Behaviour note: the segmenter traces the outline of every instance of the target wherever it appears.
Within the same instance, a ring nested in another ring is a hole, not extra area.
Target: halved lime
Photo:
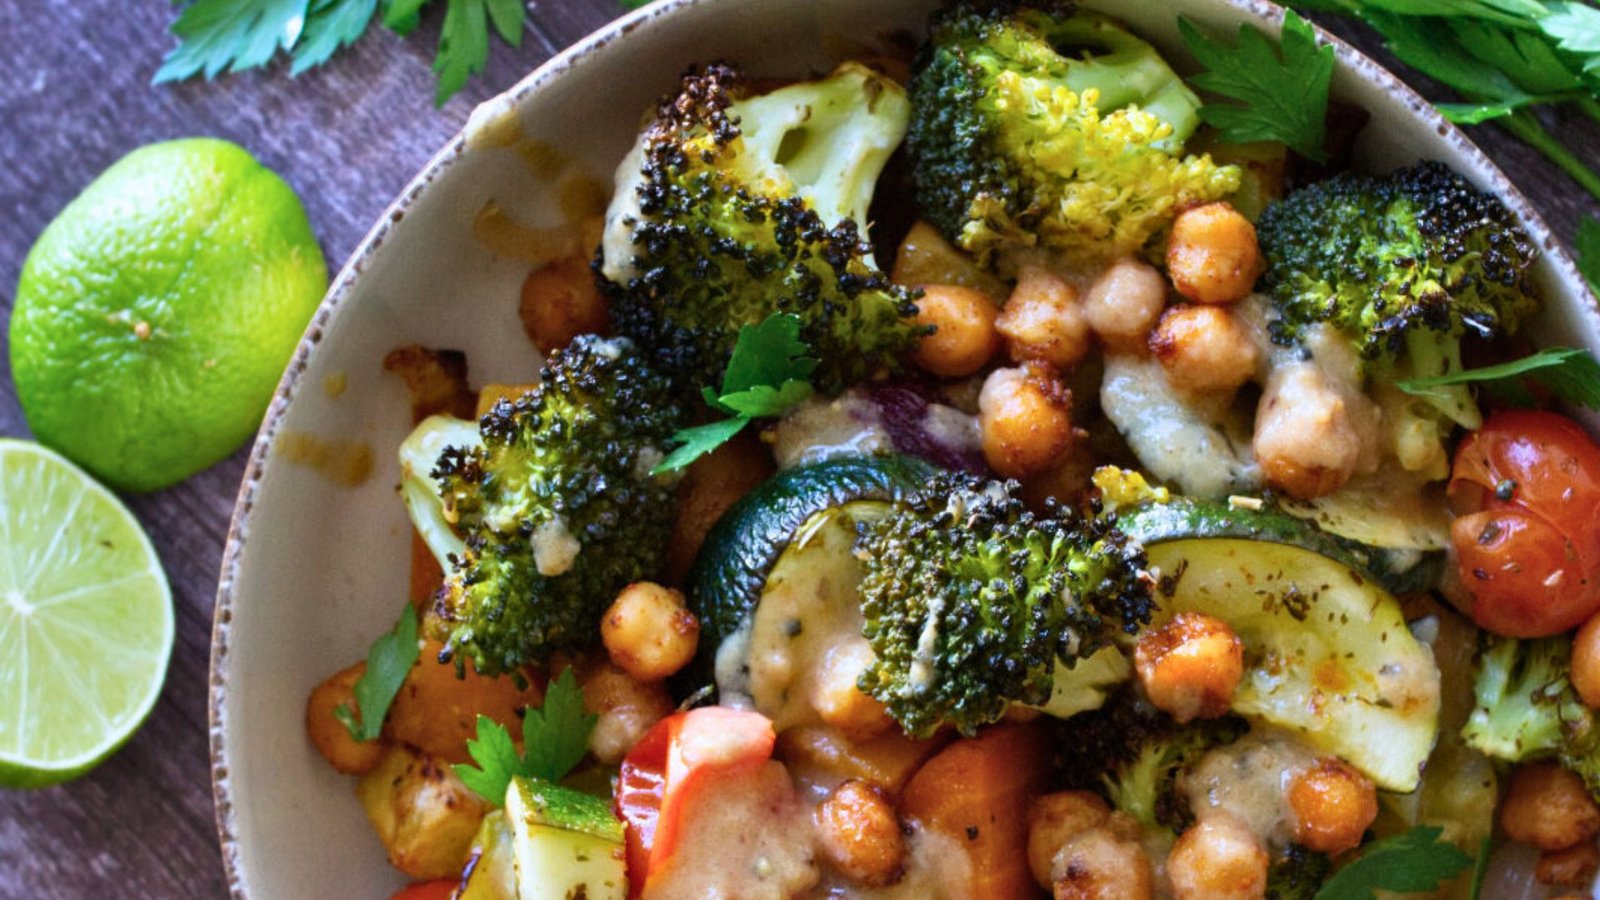
[[[59,455],[31,442],[0,438],[0,786],[35,787],[66,781],[88,771],[122,745],[145,719],[160,693],[175,634],[169,585],[153,548],[134,517],[111,492]]]

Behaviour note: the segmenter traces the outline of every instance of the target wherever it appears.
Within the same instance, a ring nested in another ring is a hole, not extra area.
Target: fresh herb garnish
[[[1217,128],[1224,140],[1235,142],[1280,141],[1309,159],[1326,161],[1325,126],[1329,87],[1334,66],[1333,48],[1318,45],[1312,26],[1292,11],[1286,11],[1280,36],[1281,54],[1268,37],[1256,29],[1240,25],[1236,47],[1208,38],[1184,18],[1178,21],[1186,45],[1207,71],[1188,79],[1199,87],[1239,103],[1235,104],[1207,104],[1199,109],[1201,120]]]
[[[1341,867],[1317,892],[1314,900],[1376,900],[1376,891],[1415,892],[1434,890],[1441,883],[1473,865],[1474,860],[1452,844],[1439,840],[1443,828],[1435,826],[1419,825],[1405,833],[1376,841],[1368,845],[1355,860]]]
[[[183,80],[200,74],[209,79],[224,72],[237,72],[266,65],[282,51],[292,56],[291,75],[320,64],[365,33],[379,5],[379,0],[192,0],[170,28],[182,43],[168,54],[154,78],[155,83]],[[524,12],[522,0],[446,0],[446,12],[433,70],[439,78],[435,101],[441,105],[460,89],[471,75],[482,72],[488,57],[490,25],[509,45],[521,46]],[[428,0],[383,0],[382,23],[402,36],[413,31]]]
[[[1575,242],[1578,267],[1593,291],[1600,293],[1600,218],[1587,217],[1580,223]]]
[[[566,776],[584,757],[597,717],[585,711],[582,693],[570,666],[548,684],[542,708],[526,710],[523,720],[523,752],[520,756],[506,728],[491,718],[480,714],[476,722],[476,738],[467,742],[468,752],[477,765],[457,764],[452,768],[465,784],[491,804],[501,806],[513,777],[532,777],[554,782]]]
[[[1497,123],[1551,160],[1600,199],[1600,171],[1548,132],[1534,114],[1535,106],[1564,104],[1600,121],[1600,11],[1585,3],[1535,0],[1418,0],[1402,3],[1386,0],[1301,0],[1292,5],[1303,10],[1328,12],[1361,19],[1381,34],[1387,46],[1402,62],[1460,94],[1461,102],[1438,104],[1447,117],[1460,124]]]
[[[1415,395],[1428,395],[1433,388],[1457,384],[1480,383],[1514,403],[1531,406],[1532,398],[1514,379],[1526,377],[1547,388],[1568,405],[1600,409],[1600,363],[1585,349],[1549,347],[1528,356],[1500,364],[1437,376],[1402,380],[1395,383],[1400,390]]]
[[[393,630],[376,639],[369,649],[365,671],[352,687],[357,709],[341,705],[333,711],[356,741],[371,741],[379,736],[389,707],[419,656],[418,621],[415,609],[408,602]]]
[[[818,363],[807,355],[811,349],[799,337],[801,322],[794,314],[775,313],[759,324],[741,328],[724,375],[720,393],[704,387],[701,392],[708,405],[732,417],[677,431],[673,439],[682,443],[651,471],[653,475],[680,469],[734,437],[753,419],[782,415],[815,393],[807,380]]]

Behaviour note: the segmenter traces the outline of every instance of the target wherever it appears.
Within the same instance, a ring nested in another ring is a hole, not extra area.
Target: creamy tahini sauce
[[[1246,823],[1255,834],[1274,847],[1287,846],[1294,826],[1289,819],[1286,794],[1293,777],[1317,761],[1317,754],[1288,735],[1257,726],[1256,730],[1232,744],[1212,750],[1189,772],[1182,776],[1180,787],[1197,819],[1214,809],[1230,812]]]
[[[779,469],[785,469],[843,455],[869,455],[892,452],[893,445],[890,435],[882,425],[877,407],[866,399],[854,394],[848,393],[833,399],[813,398],[785,416],[774,429],[773,453]]]

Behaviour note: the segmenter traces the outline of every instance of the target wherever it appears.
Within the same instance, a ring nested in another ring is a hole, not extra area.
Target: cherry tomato
[[[391,900],[450,900],[458,884],[455,880],[444,879],[432,881],[415,883],[394,894]]]
[[[1451,528],[1460,582],[1470,601],[1466,610],[1479,626],[1495,633],[1515,637],[1540,637],[1571,630],[1600,609],[1600,449],[1575,422],[1558,414],[1534,411],[1498,412],[1463,442],[1457,453],[1448,490],[1452,506],[1459,515]]]
[[[615,811],[625,824],[627,864],[632,896],[637,896],[650,876],[664,868],[675,851],[681,829],[682,814],[692,797],[735,767],[769,760],[776,740],[771,721],[761,714],[718,707],[703,707],[662,719],[633,747],[620,765],[614,800]]]

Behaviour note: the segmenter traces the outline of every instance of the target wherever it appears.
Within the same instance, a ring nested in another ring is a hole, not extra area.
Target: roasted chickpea
[[[1179,836],[1167,860],[1167,873],[1171,883],[1175,900],[1257,900],[1265,895],[1269,858],[1261,841],[1241,820],[1229,813],[1212,810]]]
[[[1152,873],[1149,860],[1139,843],[1118,836],[1105,826],[1096,826],[1069,838],[1057,853],[1052,863],[1054,878],[1052,886],[1053,900],[1148,900],[1152,895]]]
[[[1362,457],[1362,438],[1357,428],[1356,416],[1343,394],[1311,364],[1283,367],[1270,374],[1258,405],[1252,447],[1268,484],[1300,499],[1311,499],[1333,493],[1343,486],[1359,467]]]
[[[873,886],[883,886],[897,881],[903,870],[904,840],[893,806],[880,789],[859,780],[848,780],[836,787],[816,811],[819,847],[828,861],[843,874],[856,881]]]
[[[1052,868],[1056,854],[1071,838],[1105,822],[1110,814],[1108,804],[1098,795],[1089,791],[1062,791],[1033,798],[1028,809],[1028,858],[1031,871],[1040,886],[1049,889],[1054,883]]]
[[[700,626],[694,615],[687,610],[684,597],[680,592],[651,582],[637,582],[624,588],[601,620],[601,638],[613,663],[637,680],[645,682],[659,681],[677,672],[693,658],[697,649]]]
[[[1315,851],[1335,855],[1359,847],[1364,833],[1376,818],[1378,811],[1376,788],[1372,781],[1337,758],[1325,758],[1295,776],[1288,789],[1288,803],[1293,814],[1295,841]]]
[[[883,703],[857,688],[858,677],[871,665],[874,657],[872,649],[865,639],[859,636],[829,649],[820,664],[810,694],[811,704],[825,723],[858,740],[870,738],[885,731],[892,722]]]
[[[603,334],[609,329],[609,316],[605,300],[599,293],[587,257],[569,257],[554,262],[529,274],[522,285],[519,315],[530,340],[544,353],[564,347],[576,336],[584,334]]]
[[[1022,478],[1048,470],[1063,460],[1075,436],[1070,416],[1071,395],[1046,365],[1030,363],[1020,367],[997,369],[988,376],[979,395],[979,421],[982,449],[986,460],[997,473],[1007,478]]]
[[[1590,839],[1600,832],[1600,808],[1590,796],[1580,777],[1554,763],[1523,764],[1514,770],[1507,793],[1500,810],[1500,823],[1507,836],[1518,842],[1529,844],[1543,851],[1560,851]]]
[[[599,718],[590,736],[589,747],[599,761],[605,764],[615,764],[635,745],[654,724],[672,712],[674,707],[672,698],[660,683],[641,683],[611,663],[602,662],[597,664],[591,663],[579,677],[586,710]]]
[[[1182,723],[1198,718],[1213,718],[1225,714],[1243,674],[1243,643],[1225,622],[1203,613],[1181,612],[1161,626],[1146,632],[1140,637],[1135,650],[1135,667],[1141,684],[1153,704]]]
[[[921,368],[933,374],[948,377],[959,377],[972,374],[986,365],[1000,348],[1000,336],[996,329],[997,311],[994,301],[984,293],[968,287],[935,284],[922,286],[923,295],[917,302],[917,324],[934,326],[934,332],[921,338],[911,358]]]
[[[1596,874],[1600,869],[1600,848],[1595,842],[1586,840],[1563,850],[1541,852],[1535,868],[1535,877],[1542,884],[1556,886],[1588,888],[1593,884]]]
[[[1089,326],[1073,286],[1049,270],[1039,266],[1028,265],[1022,268],[1015,286],[994,325],[1005,340],[1010,357],[1016,362],[1041,361],[1061,370],[1070,369],[1086,355],[1091,345]]]
[[[359,712],[353,693],[354,683],[364,675],[367,666],[363,661],[333,674],[314,688],[308,699],[306,711],[306,729],[315,747],[336,770],[345,774],[364,774],[374,769],[383,758],[388,745],[383,740],[357,741],[335,715],[335,710],[342,706]]]
[[[1086,292],[1083,302],[1084,316],[1095,334],[1110,348],[1119,352],[1136,352],[1145,349],[1148,332],[1154,327],[1166,303],[1167,283],[1158,270],[1138,260],[1127,258],[1112,264],[1099,275]]]
[[[1230,393],[1253,378],[1259,366],[1261,354],[1245,325],[1229,309],[1213,306],[1184,305],[1167,309],[1149,336],[1148,348],[1161,362],[1171,384],[1187,393]]]
[[[1600,614],[1595,614],[1578,629],[1572,643],[1570,670],[1571,684],[1585,704],[1592,708],[1600,708]]]
[[[1218,201],[1184,210],[1174,220],[1166,258],[1168,272],[1178,292],[1195,302],[1213,304],[1232,303],[1248,295],[1263,267],[1255,229],[1252,223],[1225,201]]]

